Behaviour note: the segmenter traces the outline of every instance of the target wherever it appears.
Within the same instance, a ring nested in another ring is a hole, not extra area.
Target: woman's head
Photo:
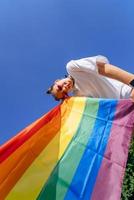
[[[68,98],[68,93],[72,91],[74,85],[74,81],[72,77],[68,76],[68,77],[61,79],[56,80],[52,86],[48,89],[47,94],[52,94],[52,96],[56,99],[54,100],[58,100],[62,99],[62,100],[66,98],[67,96]]]

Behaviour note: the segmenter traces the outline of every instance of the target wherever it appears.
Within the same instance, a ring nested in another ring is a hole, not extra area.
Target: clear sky
[[[3,143],[31,123],[43,115],[59,103],[54,101],[52,97],[46,95],[45,92],[51,83],[56,79],[66,74],[65,65],[70,60],[99,54],[107,56],[109,58],[110,62],[127,70],[133,73],[134,69],[134,0],[47,0],[1,0],[0,3],[0,143]]]

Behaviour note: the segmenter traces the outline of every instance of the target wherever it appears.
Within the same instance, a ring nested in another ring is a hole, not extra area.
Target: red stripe
[[[51,119],[57,115],[60,111],[60,105],[57,106],[42,117],[41,116],[40,120],[37,120],[37,124],[36,124],[28,130],[27,130],[29,126],[23,130],[18,134],[6,143],[0,148],[0,163],[4,161],[6,159],[19,147],[25,143],[25,141],[26,141],[30,138],[35,134],[36,134],[37,131],[45,125],[50,122]]]

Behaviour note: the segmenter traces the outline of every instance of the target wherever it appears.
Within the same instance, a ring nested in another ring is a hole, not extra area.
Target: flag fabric
[[[127,159],[129,146],[132,135],[132,131],[134,126],[134,104],[129,100],[98,99],[81,97],[72,97],[65,100],[49,112],[26,128],[3,145],[1,146],[0,153],[0,200],[6,200],[72,200],[120,200],[121,190]]]

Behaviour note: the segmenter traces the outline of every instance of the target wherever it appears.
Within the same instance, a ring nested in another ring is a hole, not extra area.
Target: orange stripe
[[[69,102],[69,105],[68,105],[68,101],[64,101],[63,105],[62,106],[62,111],[59,105],[59,111],[56,116],[52,118],[50,122],[46,124],[39,130],[28,140],[22,145],[2,163],[1,163],[0,167],[0,171],[4,171],[3,172],[0,178],[0,184],[1,182],[0,189],[0,194],[1,200],[4,200],[5,198],[16,183],[21,177],[27,169],[32,163],[35,159],[45,148],[60,130],[61,126],[61,120],[62,116],[64,121],[69,118],[68,117],[72,108],[73,102],[73,100]],[[63,117],[65,112],[67,113],[66,114],[66,118],[65,118]],[[70,109],[66,112],[67,109],[68,106]]]
[[[43,126],[48,123],[49,123],[49,122],[59,111],[59,106],[56,107],[41,118],[35,122],[31,125],[26,128],[18,134],[14,138],[10,140],[0,148],[0,163],[2,162],[10,156],[13,152],[30,138]]]
[[[31,166],[27,169],[23,175],[18,181],[11,191],[6,197],[7,200],[17,200],[15,199],[23,200],[36,199],[36,198],[41,190],[41,189],[59,160],[64,153],[65,150],[75,134],[82,116],[83,111],[85,103],[83,102],[82,104],[82,102],[78,104],[75,100],[72,107],[69,100],[64,106],[61,106],[61,128],[60,130],[51,141],[47,146],[34,161]],[[32,182],[32,187],[28,187],[30,186]]]
[[[61,119],[60,112],[58,112],[57,116],[54,117],[50,122],[46,124],[39,130],[27,141],[22,145],[11,155],[5,161],[1,163],[0,167],[0,171],[3,173],[0,176],[0,184],[1,182],[0,189],[0,196],[1,200],[4,200],[6,196],[8,193],[16,183],[25,171],[31,164],[34,160],[48,144],[57,133],[60,128],[60,121]]]

